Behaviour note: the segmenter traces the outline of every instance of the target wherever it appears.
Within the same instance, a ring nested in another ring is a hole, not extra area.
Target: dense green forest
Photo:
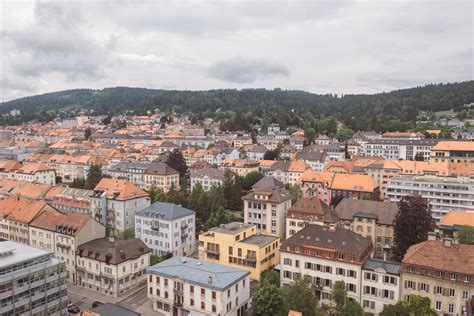
[[[13,109],[19,109],[22,114],[17,117],[3,116],[0,121],[0,125],[15,124],[34,119],[46,121],[58,115],[70,115],[79,110],[93,111],[94,114],[117,114],[133,110],[134,114],[144,115],[158,109],[165,112],[194,113],[197,118],[211,117],[227,119],[225,129],[234,130],[249,130],[253,124],[267,124],[275,122],[283,126],[292,126],[304,128],[312,127],[318,130],[327,130],[320,125],[333,125],[334,120],[343,121],[346,126],[356,130],[400,130],[414,127],[417,117],[421,111],[430,113],[452,109],[460,113],[464,105],[474,102],[474,80],[460,83],[435,84],[383,93],[369,95],[365,94],[340,96],[330,94],[320,95],[303,91],[292,91],[277,89],[270,90],[264,89],[229,89],[202,91],[183,91],[120,87],[99,90],[81,89],[50,93],[3,102],[0,106],[0,114],[8,113]]]

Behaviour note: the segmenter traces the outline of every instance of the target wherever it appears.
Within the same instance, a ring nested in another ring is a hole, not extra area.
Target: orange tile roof
[[[273,165],[273,164],[277,162],[276,160],[261,160],[259,161],[260,165],[260,166],[265,167],[269,167]]]
[[[432,149],[432,151],[474,151],[474,141],[442,141],[435,145]]]
[[[149,196],[149,194],[143,190],[139,188],[134,184],[124,180],[119,179],[115,179],[103,178],[97,185],[94,189],[94,191],[105,191],[107,198],[119,200],[126,200],[134,198],[143,197]]]
[[[79,232],[89,220],[94,220],[90,215],[71,212],[69,213],[63,213],[53,208],[46,210],[37,216],[29,225],[31,226],[51,231],[57,231],[56,226],[59,225],[67,226],[73,229],[68,231],[63,232],[70,235]]]
[[[443,217],[440,221],[440,225],[445,226],[452,226],[456,225],[461,226],[474,226],[474,209],[472,209],[472,212],[458,211],[451,211],[449,212],[445,215]]]
[[[331,189],[342,190],[358,191],[365,192],[373,192],[378,186],[376,182],[372,177],[368,175],[356,174],[335,174],[333,181],[331,185]]]
[[[289,168],[289,172],[297,172],[302,173],[309,168],[308,164],[307,164],[303,161],[291,161]]]
[[[36,172],[47,171],[51,171],[55,170],[45,165],[38,163],[26,163],[20,168],[16,171],[17,173],[30,174],[35,174]]]
[[[51,187],[51,185],[45,184],[36,183],[24,182],[14,193],[15,195],[26,198],[33,199],[39,199],[43,198],[46,193]]]
[[[0,202],[0,214],[7,215],[9,219],[14,221],[28,224],[48,205],[47,202],[43,201],[25,199],[17,197],[8,197]]]
[[[354,165],[355,164],[351,161],[347,160],[348,161],[330,161],[325,165],[324,170],[325,171],[330,171],[331,168],[340,168],[344,169],[347,173],[351,173],[353,169]]]

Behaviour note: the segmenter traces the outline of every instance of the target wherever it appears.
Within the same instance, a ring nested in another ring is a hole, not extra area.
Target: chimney
[[[385,251],[383,254],[383,260],[386,261],[387,261],[387,255]]]
[[[448,238],[443,238],[443,242],[444,246],[449,247],[451,247],[452,243],[452,239]]]
[[[212,284],[212,276],[209,276],[208,279],[208,283],[211,284]]]
[[[437,240],[437,234],[434,232],[428,232],[428,240],[433,240],[431,241]]]

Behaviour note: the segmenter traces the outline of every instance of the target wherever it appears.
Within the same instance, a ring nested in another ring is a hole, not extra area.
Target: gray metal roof
[[[162,202],[156,202],[144,209],[135,214],[139,216],[150,217],[166,220],[173,220],[181,218],[187,216],[195,214],[195,212],[181,206],[175,204]]]
[[[188,257],[175,256],[156,265],[147,268],[147,274],[155,274],[171,278],[178,278],[186,282],[209,288],[215,289],[220,291],[224,291],[244,278],[250,275],[249,271],[239,269],[222,265],[211,263]]]
[[[400,275],[399,271],[401,263],[392,261],[386,261],[379,259],[370,258],[364,263],[363,268],[365,270],[370,270],[374,271],[378,268],[383,268],[387,273],[391,274]]]

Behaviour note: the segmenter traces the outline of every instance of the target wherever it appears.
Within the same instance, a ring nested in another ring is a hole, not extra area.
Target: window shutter
[[[429,293],[429,284],[427,284],[426,287],[426,292]]]
[[[415,282],[413,282],[413,285],[412,289],[416,289],[416,287],[417,283]]]
[[[404,283],[404,288],[407,288],[407,280],[405,280]]]

